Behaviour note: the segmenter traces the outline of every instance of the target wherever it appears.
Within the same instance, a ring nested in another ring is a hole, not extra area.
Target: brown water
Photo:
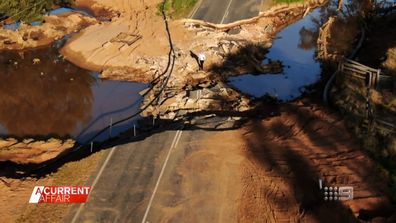
[[[106,126],[130,115],[138,111],[141,99],[139,92],[148,86],[146,84],[116,81],[101,81],[95,73],[79,68],[61,58],[57,50],[62,44],[62,40],[49,47],[21,52],[11,51],[0,52],[0,135],[4,136],[27,137],[46,137],[50,136],[63,137],[73,137],[80,141],[84,141]],[[130,127],[132,122],[120,126],[116,126],[111,130],[114,135]],[[32,64],[35,58],[41,59],[39,64]],[[98,138],[103,139],[109,137],[107,133]]]

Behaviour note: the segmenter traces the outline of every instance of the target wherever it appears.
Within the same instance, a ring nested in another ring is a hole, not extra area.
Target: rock
[[[196,100],[194,99],[189,98],[184,105],[185,106],[183,106],[180,108],[184,110],[189,109],[194,109],[198,108],[197,105]]]
[[[265,42],[264,45],[264,47],[269,49],[270,48],[272,47],[272,43],[270,42]]]
[[[199,84],[198,86],[202,88],[207,88],[211,86],[212,84],[212,82],[211,81],[207,81],[207,82]]]
[[[160,117],[162,118],[160,119],[174,120],[176,117],[176,113],[174,112],[170,112],[165,115]]]

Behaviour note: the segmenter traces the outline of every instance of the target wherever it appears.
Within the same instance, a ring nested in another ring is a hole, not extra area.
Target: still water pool
[[[46,137],[50,136],[61,137],[71,137],[81,142],[88,139],[102,129],[110,124],[129,116],[139,110],[142,98],[138,93],[149,86],[147,84],[128,82],[104,80],[99,79],[96,73],[82,69],[66,61],[59,55],[58,50],[63,42],[58,42],[47,48],[22,51],[0,51],[0,135],[4,136],[27,137]],[[124,131],[132,126],[137,119],[133,120],[120,126],[115,126],[112,130],[113,135]],[[102,140],[109,137],[107,131],[98,138]],[[40,63],[33,64],[35,59],[40,59]]]

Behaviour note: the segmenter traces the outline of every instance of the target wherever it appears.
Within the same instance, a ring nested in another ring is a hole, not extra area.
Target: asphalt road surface
[[[263,0],[202,0],[199,4],[199,8],[193,13],[192,18],[197,19],[204,20],[209,22],[222,24],[229,23],[239,20],[244,19],[250,18],[258,15],[260,5]]]
[[[142,141],[120,145],[109,150],[98,170],[93,174],[87,184],[93,187],[87,204],[73,206],[64,220],[66,222],[146,222],[159,222],[161,218],[160,211],[156,211],[156,202],[158,202],[158,194],[166,190],[164,187],[161,191],[161,185],[176,183],[177,178],[173,177],[178,163],[192,142],[197,144],[212,132],[202,131],[188,131],[177,130],[158,133]],[[227,23],[257,15],[261,0],[203,0],[197,9],[193,14],[193,18],[200,19],[216,23]]]
[[[83,205],[74,205],[64,222],[147,222],[147,219],[155,212],[155,208],[152,207],[161,182],[171,179],[171,171],[174,167],[175,163],[175,157],[192,138],[202,137],[203,131],[197,132],[184,132],[180,130],[176,131],[168,131],[157,134],[138,142],[121,145],[110,149],[101,166],[91,178],[87,184],[93,186],[88,202]]]

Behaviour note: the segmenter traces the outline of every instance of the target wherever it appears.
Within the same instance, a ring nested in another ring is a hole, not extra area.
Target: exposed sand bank
[[[158,12],[157,5],[160,0],[136,1],[131,5],[129,1],[119,0],[110,2],[105,0],[95,0],[96,4],[100,4],[104,7],[113,7],[113,10],[120,12],[119,17],[114,17],[110,23],[102,24],[96,24],[87,28],[69,41],[61,51],[70,61],[82,67],[99,71],[104,71],[104,77],[113,79],[136,80],[134,76],[138,72],[143,73],[150,80],[156,77],[157,72],[163,70],[167,62],[167,55],[170,50],[164,23]],[[190,52],[204,52],[207,56],[207,67],[223,63],[226,55],[249,43],[265,44],[270,45],[273,35],[286,25],[302,16],[308,7],[312,8],[324,3],[326,0],[314,0],[304,4],[295,4],[278,6],[268,11],[261,13],[258,17],[224,25],[211,24],[196,20],[183,20],[169,21],[169,27],[178,56],[176,63],[176,74],[181,75],[197,71],[196,60],[190,56]],[[129,74],[112,76],[113,72],[117,74],[117,70],[123,70],[130,67],[136,72]],[[105,71],[111,67],[112,72]]]
[[[30,26],[23,23],[20,28],[16,30],[12,30],[0,29],[0,50],[19,50],[23,49],[40,47],[45,46],[50,44],[56,40],[61,38],[67,34],[77,32],[82,29],[97,22],[96,19],[76,13],[66,13],[58,15],[44,16],[44,23],[39,26]]]
[[[54,158],[64,151],[73,147],[75,143],[74,140],[69,139],[64,141],[52,138],[46,141],[36,141],[33,139],[26,139],[22,141],[17,140],[12,138],[6,139],[0,139],[0,161],[10,161],[21,164],[41,163],[48,160]]]

